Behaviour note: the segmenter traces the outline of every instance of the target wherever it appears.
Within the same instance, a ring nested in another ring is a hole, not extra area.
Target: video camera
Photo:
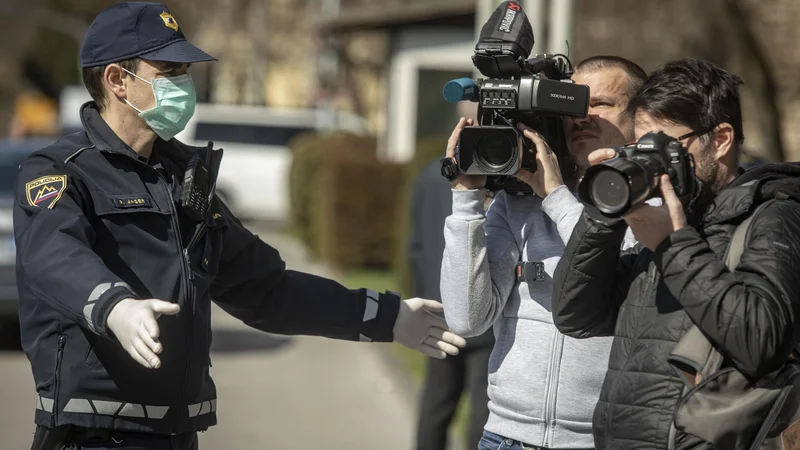
[[[694,160],[691,154],[678,140],[669,136],[662,132],[650,132],[641,137],[637,143],[613,149],[618,153],[616,157],[588,168],[578,186],[578,195],[585,205],[588,214],[598,220],[609,219],[617,219],[627,214],[630,210],[651,198],[660,196],[659,179],[661,175],[668,174],[678,198],[693,197],[697,188],[694,169]]]
[[[448,102],[470,101],[478,102],[478,126],[466,127],[461,132],[455,158],[460,171],[468,175],[487,175],[487,188],[491,191],[503,190],[515,194],[532,193],[531,187],[512,176],[522,168],[532,172],[536,170],[536,150],[515,126],[520,122],[534,129],[544,138],[558,158],[562,172],[575,170],[567,149],[562,122],[565,117],[584,117],[588,114],[589,86],[575,84],[570,78],[573,72],[571,61],[564,55],[537,55],[527,60],[534,43],[532,27],[520,5],[513,1],[506,1],[499,6],[482,28],[472,59],[474,66],[487,78],[476,81],[466,78],[449,81],[443,88],[443,95]]]

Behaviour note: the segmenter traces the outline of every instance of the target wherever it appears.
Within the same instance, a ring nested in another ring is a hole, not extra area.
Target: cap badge
[[[165,26],[174,30],[174,31],[178,31],[178,24],[177,22],[171,14],[165,11],[160,14],[160,16],[164,22]]]

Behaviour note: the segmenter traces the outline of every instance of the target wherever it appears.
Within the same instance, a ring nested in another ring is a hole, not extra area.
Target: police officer
[[[19,168],[14,217],[23,347],[31,363],[37,389],[35,449],[85,448],[100,449],[197,449],[196,432],[216,424],[216,393],[209,371],[211,300],[251,327],[274,333],[315,335],[355,341],[397,342],[438,358],[456,354],[465,341],[446,330],[446,324],[430,312],[442,309],[437,302],[417,298],[401,301],[398,294],[348,289],[331,280],[287,270],[277,251],[254,236],[212,192],[222,151],[188,146],[174,139],[194,113],[195,93],[188,65],[215,59],[186,41],[178,22],[162,4],[119,3],[99,13],[87,32],[80,52],[85,84],[94,100],[83,105],[80,112],[84,129],[30,155]]]

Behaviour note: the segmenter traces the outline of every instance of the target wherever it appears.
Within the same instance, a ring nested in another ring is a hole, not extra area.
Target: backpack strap
[[[707,338],[696,325],[693,325],[678,342],[668,358],[670,362],[689,385],[694,386],[720,369],[724,359],[720,352],[716,350]],[[750,225],[758,213],[775,200],[773,199],[759,205],[750,215],[737,225],[730,240],[723,259],[731,273],[738,266],[746,244],[750,229]]]
[[[755,216],[768,205],[776,201],[773,199],[759,205],[752,213],[737,226],[728,245],[724,258],[729,271],[733,272],[740,262],[741,257],[745,247],[747,238],[750,230],[750,225]]]

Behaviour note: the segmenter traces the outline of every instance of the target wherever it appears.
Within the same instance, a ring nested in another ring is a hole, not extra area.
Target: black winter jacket
[[[30,361],[39,397],[34,422],[48,427],[66,425],[166,434],[202,430],[216,423],[216,391],[209,373],[211,299],[226,311],[254,328],[274,333],[319,335],[338,339],[390,341],[399,305],[399,296],[370,293],[378,302],[367,299],[367,290],[351,291],[333,281],[286,269],[277,251],[250,233],[218,199],[214,197],[205,220],[195,227],[179,214],[176,200],[190,154],[204,149],[188,147],[175,140],[157,140],[149,165],[111,131],[90,101],[80,110],[85,130],[68,136],[28,157],[20,167],[14,211],[20,315],[23,347]],[[159,318],[162,366],[158,369],[146,369],[133,360],[105,326],[108,314],[121,299],[128,298],[158,298],[181,305],[179,314]]]
[[[756,377],[781,367],[800,336],[800,164],[786,163],[758,167],[742,174],[714,198],[694,225],[672,233],[654,252],[638,247],[620,255],[620,246],[626,227],[624,221],[612,226],[602,225],[584,216],[575,229],[554,275],[553,320],[561,332],[573,337],[614,336],[608,370],[593,419],[593,432],[598,450],[667,449],[670,442],[678,449],[711,448],[698,438],[677,432],[672,425],[674,409],[684,386],[666,358],[683,334],[695,323],[728,360],[746,374]],[[760,204],[779,197],[754,218],[740,265],[731,274],[722,259],[735,227]]]

